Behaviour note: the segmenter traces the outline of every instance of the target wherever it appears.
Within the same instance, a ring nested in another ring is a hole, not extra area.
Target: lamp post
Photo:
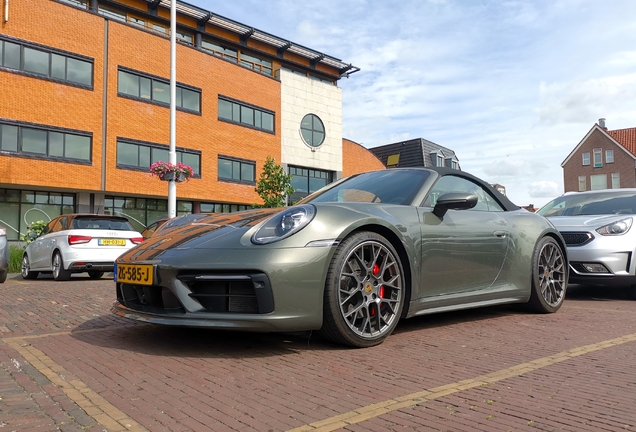
[[[172,165],[176,164],[176,0],[171,0],[170,19],[171,26],[170,31],[170,134],[169,161]],[[174,178],[168,182],[168,217],[173,219],[176,215],[176,182]]]

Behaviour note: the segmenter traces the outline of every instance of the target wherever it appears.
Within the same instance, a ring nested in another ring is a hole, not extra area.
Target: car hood
[[[138,246],[123,254],[119,259],[127,261],[151,260],[170,252],[186,249],[203,249],[235,247],[239,245],[240,239],[249,229],[286,208],[275,208],[273,209],[257,209],[231,213],[203,214],[190,215],[179,218],[178,224],[164,228]]]
[[[568,216],[559,216],[547,217],[555,226],[560,231],[572,231],[591,230],[622,220],[629,218],[633,218],[636,215],[619,214],[621,215],[590,215]]]

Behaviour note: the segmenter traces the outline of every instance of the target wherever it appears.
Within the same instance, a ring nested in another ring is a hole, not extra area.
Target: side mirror
[[[466,210],[475,207],[478,201],[478,197],[473,194],[452,192],[444,194],[439,197],[433,210],[433,214],[442,219],[448,209],[461,210]]]
[[[39,235],[35,232],[32,231],[27,234],[27,237],[33,240],[37,238],[38,236]]]

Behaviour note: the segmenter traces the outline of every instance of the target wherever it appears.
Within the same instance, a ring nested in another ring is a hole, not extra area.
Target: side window
[[[503,209],[484,187],[467,179],[451,175],[447,175],[438,180],[431,190],[424,204],[425,206],[434,207],[437,200],[440,196],[446,193],[456,192],[463,193],[470,193],[476,195],[478,199],[477,205],[469,211],[503,211]]]
[[[60,217],[61,226],[61,230],[67,230],[68,228],[68,217],[62,217],[61,219]]]

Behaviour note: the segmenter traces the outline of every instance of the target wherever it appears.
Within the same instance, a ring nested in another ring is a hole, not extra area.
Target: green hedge
[[[23,254],[25,247],[10,245],[10,254],[9,265],[8,269],[9,273],[21,273],[21,263]]]

